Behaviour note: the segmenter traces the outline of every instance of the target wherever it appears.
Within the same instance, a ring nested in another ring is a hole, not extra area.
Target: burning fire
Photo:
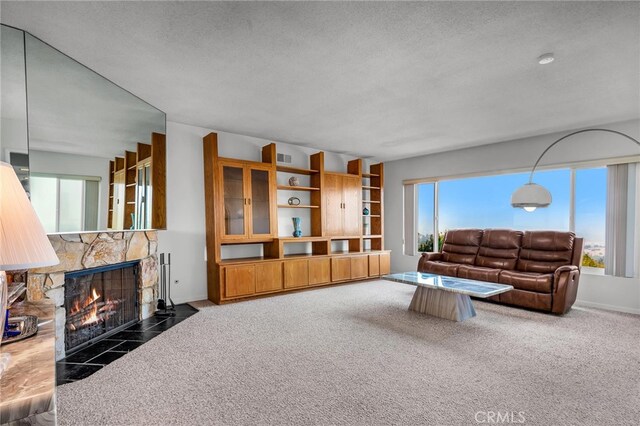
[[[116,310],[117,305],[119,301],[115,300],[107,300],[103,302],[98,302],[102,295],[97,293],[94,287],[91,293],[81,304],[79,300],[74,301],[73,307],[69,313],[70,321],[68,321],[68,328],[73,331],[80,327],[98,324],[109,318]]]

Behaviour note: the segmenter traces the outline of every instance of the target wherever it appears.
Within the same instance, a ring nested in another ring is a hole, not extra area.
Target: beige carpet
[[[471,425],[497,414],[528,425],[637,425],[640,417],[640,317],[577,307],[564,317],[560,317],[474,301],[478,316],[459,324],[406,311],[415,287],[395,283],[372,281],[205,309],[86,379],[58,387],[58,418],[61,425],[171,424],[200,425],[219,424],[272,425],[341,424]]]

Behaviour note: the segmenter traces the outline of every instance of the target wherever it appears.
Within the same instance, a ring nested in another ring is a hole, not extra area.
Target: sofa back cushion
[[[525,231],[522,241],[522,245],[516,269],[524,272],[553,273],[558,267],[571,264],[574,246],[575,234],[571,232],[543,231]]]
[[[458,230],[451,230],[446,233],[442,249],[442,261],[453,263],[473,265],[480,246],[483,231],[480,229],[462,229]]]
[[[515,270],[522,242],[523,231],[496,229],[486,229],[483,233],[479,250],[475,263],[476,266],[499,269]]]

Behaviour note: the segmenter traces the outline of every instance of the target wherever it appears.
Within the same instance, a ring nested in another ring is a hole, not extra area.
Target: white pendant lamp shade
[[[538,208],[548,207],[552,201],[552,197],[550,193],[546,188],[534,183],[527,183],[519,188],[512,194],[511,201],[511,206],[518,208],[523,208],[528,211],[532,211]]]
[[[59,260],[28,198],[11,165],[0,161],[0,270],[14,270],[48,266],[58,264]]]

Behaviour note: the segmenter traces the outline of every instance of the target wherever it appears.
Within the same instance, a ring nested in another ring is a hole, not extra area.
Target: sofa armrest
[[[442,253],[438,252],[423,252],[421,257],[427,261],[430,261],[441,260],[442,256]]]
[[[580,273],[579,268],[573,265],[566,265],[558,268],[554,273],[554,284],[552,298],[552,312],[558,314],[564,314],[568,312],[576,299],[578,285]]]
[[[417,270],[419,272],[426,272],[424,265],[426,262],[434,260],[440,260],[442,255],[441,253],[422,253],[422,254],[419,260]]]
[[[557,282],[561,274],[565,273],[566,272],[578,271],[578,267],[573,265],[565,265],[556,269],[554,273],[554,281]],[[556,290],[558,289],[553,289]]]

